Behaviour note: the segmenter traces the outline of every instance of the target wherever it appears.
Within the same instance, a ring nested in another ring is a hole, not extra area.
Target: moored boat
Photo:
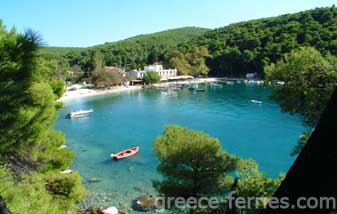
[[[213,87],[222,88],[224,86],[220,85],[222,84],[214,83],[209,84]]]
[[[66,169],[66,170],[59,172],[62,174],[69,174],[73,172],[74,171],[70,169]]]
[[[73,112],[70,112],[67,116],[68,118],[72,118],[83,117],[88,115],[94,111],[91,109],[89,110],[81,110]]]
[[[199,84],[193,84],[189,86],[188,89],[191,90],[195,90],[199,88],[198,85]]]
[[[262,101],[256,100],[251,100],[252,103],[261,104],[262,104]]]
[[[201,92],[205,92],[206,90],[201,88],[197,88],[193,90],[196,90],[194,91]]]
[[[118,160],[129,157],[135,155],[139,152],[139,147],[137,146],[138,147],[134,147],[132,148],[126,149],[115,154],[111,154],[110,157],[113,159]]]

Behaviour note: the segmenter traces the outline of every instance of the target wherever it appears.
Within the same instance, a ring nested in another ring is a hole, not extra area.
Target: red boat
[[[110,154],[111,158],[117,160],[129,157],[134,155],[138,153],[139,151],[139,147],[132,147],[134,148],[130,148],[119,152],[115,154]]]

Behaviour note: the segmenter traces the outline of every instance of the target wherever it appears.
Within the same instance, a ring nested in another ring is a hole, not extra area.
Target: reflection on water
[[[119,94],[106,95],[70,101],[58,112],[59,118],[56,124],[56,128],[65,132],[68,146],[75,152],[76,156],[72,167],[80,172],[88,189],[90,194],[95,196],[89,198],[89,203],[100,205],[129,206],[130,201],[141,194],[153,192],[150,179],[159,179],[160,177],[156,172],[157,159],[153,154],[152,145],[155,138],[162,133],[163,127],[167,124],[176,124],[203,131],[220,139],[225,149],[243,158],[254,158],[259,164],[261,169],[271,176],[277,176],[280,171],[286,171],[293,160],[289,153],[296,141],[299,134],[304,130],[298,117],[289,115],[281,112],[279,106],[268,99],[270,89],[260,86],[237,84],[233,85],[225,85],[221,88],[202,87],[206,88],[206,92],[199,92],[187,90],[163,92],[158,90],[130,91]],[[140,152],[137,156],[119,161],[110,161],[110,154],[133,146],[140,146]],[[94,109],[93,113],[87,117],[68,120],[64,118],[67,113],[79,109]],[[250,102],[252,99],[262,101],[263,105]]]

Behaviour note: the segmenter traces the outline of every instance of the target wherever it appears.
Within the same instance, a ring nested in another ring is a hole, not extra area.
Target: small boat
[[[69,174],[73,172],[74,171],[70,169],[66,169],[66,170],[59,172],[62,174]]]
[[[223,86],[221,84],[215,83],[211,83],[211,86],[214,87],[222,88]]]
[[[110,154],[111,158],[117,160],[129,157],[135,155],[139,152],[139,148],[138,146],[136,147],[130,148],[119,152],[115,154]]]
[[[72,118],[83,117],[88,115],[94,111],[91,109],[89,110],[81,110],[73,112],[70,112],[67,116],[68,118]]]
[[[196,90],[194,91],[201,92],[205,92],[206,90],[201,88],[197,88],[193,90]]]
[[[57,149],[64,149],[68,147],[66,145],[62,145]]]
[[[261,104],[262,104],[262,101],[255,100],[251,100],[252,103]]]
[[[199,88],[198,85],[199,84],[193,84],[189,86],[188,89],[191,90],[195,90]]]

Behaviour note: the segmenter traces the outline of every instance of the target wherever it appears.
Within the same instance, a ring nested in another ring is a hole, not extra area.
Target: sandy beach
[[[64,94],[58,101],[62,101],[63,102],[68,100],[77,99],[85,97],[95,96],[113,93],[117,93],[125,91],[136,90],[142,89],[142,86],[127,86],[129,87],[121,86],[117,86],[110,89],[87,89],[89,88],[78,89],[73,91],[69,91],[67,90]]]
[[[64,94],[58,101],[62,101],[62,102],[73,99],[77,99],[85,97],[95,96],[113,93],[117,93],[125,91],[136,90],[142,89],[144,87],[141,85],[137,85],[135,86],[118,86],[114,87],[111,89],[93,89],[83,88],[75,90],[67,90]],[[184,81],[174,82],[162,82],[157,84],[153,84],[154,87],[164,87],[173,86],[176,84],[189,84],[204,83],[217,82],[221,81],[228,80],[228,78],[200,78],[198,79],[188,80]]]

